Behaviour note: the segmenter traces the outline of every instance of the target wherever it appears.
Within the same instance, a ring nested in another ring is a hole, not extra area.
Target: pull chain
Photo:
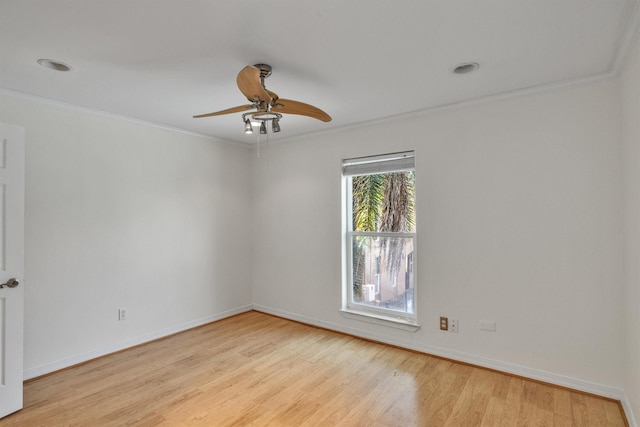
[[[257,158],[260,158],[260,133],[258,133],[257,136]],[[268,148],[269,140],[269,134],[267,131],[266,136],[266,142]]]

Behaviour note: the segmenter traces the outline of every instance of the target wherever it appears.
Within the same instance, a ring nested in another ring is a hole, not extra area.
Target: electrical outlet
[[[449,321],[450,331],[450,332],[454,333],[458,333],[458,320],[453,320],[453,319]]]
[[[448,318],[446,317],[440,317],[440,329],[444,331],[446,331],[449,329],[448,326]]]
[[[126,319],[127,317],[127,309],[125,308],[120,308],[118,311],[118,320],[121,321]]]

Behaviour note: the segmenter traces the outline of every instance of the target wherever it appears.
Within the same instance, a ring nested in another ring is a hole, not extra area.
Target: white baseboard
[[[561,375],[501,361],[478,356],[464,352],[428,345],[422,345],[373,333],[356,328],[341,325],[265,306],[254,304],[254,310],[300,322],[371,340],[450,359],[515,375],[560,386],[621,401],[631,427],[636,427],[630,408],[623,391],[619,389]]]
[[[636,422],[631,405],[626,396],[625,394],[625,396],[621,401],[621,403],[629,424],[629,427],[638,427],[638,424]]]
[[[149,333],[144,335],[107,346],[103,348],[81,354],[49,363],[30,369],[24,371],[23,376],[24,380],[31,379],[94,359],[160,338],[167,336],[238,314],[252,310],[252,305],[244,306],[191,321]]]

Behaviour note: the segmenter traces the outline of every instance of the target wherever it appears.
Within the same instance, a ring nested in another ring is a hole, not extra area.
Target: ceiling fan
[[[200,118],[216,116],[251,110],[255,109],[256,111],[242,114],[242,118],[245,124],[245,133],[249,134],[253,133],[252,121],[260,123],[260,134],[266,134],[266,122],[271,121],[272,132],[280,132],[279,121],[283,114],[293,114],[305,116],[328,122],[333,120],[327,113],[316,107],[302,102],[281,98],[275,93],[265,88],[264,80],[271,75],[272,67],[266,64],[256,64],[252,66],[246,66],[238,73],[237,82],[238,87],[251,103],[215,112],[192,116],[196,118]]]

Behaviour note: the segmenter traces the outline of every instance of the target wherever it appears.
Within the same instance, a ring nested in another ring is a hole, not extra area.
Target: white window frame
[[[352,198],[352,176],[379,174],[415,170],[415,156],[413,151],[356,158],[343,160],[343,173],[342,177],[343,193],[343,276],[342,313],[347,317],[414,331],[418,329],[417,302],[418,285],[416,264],[417,238],[416,233],[372,232],[357,232],[352,230],[353,225]],[[388,237],[400,237],[411,238],[413,242],[413,313],[409,313],[355,302],[353,296],[353,238],[357,236]]]

